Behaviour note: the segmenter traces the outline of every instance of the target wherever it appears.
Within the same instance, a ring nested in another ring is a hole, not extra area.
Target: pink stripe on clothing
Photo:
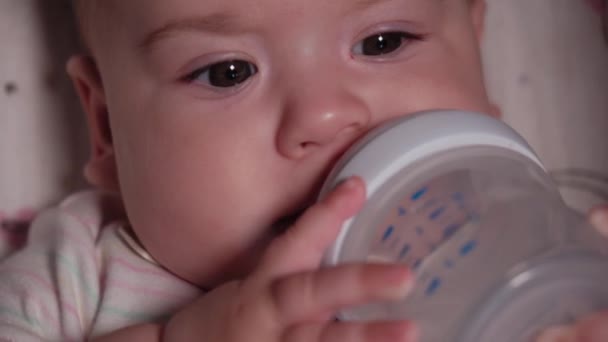
[[[45,290],[48,294],[49,292],[50,297],[55,299],[55,297],[58,293],[54,286],[43,278],[37,274],[29,270],[14,267],[12,268],[4,268],[1,272],[6,272],[10,273],[10,276],[14,278],[20,274],[33,280],[33,282],[28,284],[29,286],[27,287],[28,291],[37,292],[30,288],[34,284],[38,284],[40,293]],[[71,315],[76,321],[80,321],[78,311],[74,305],[62,299],[58,299],[63,307],[64,307],[65,311]],[[41,300],[33,302],[41,307],[45,307]],[[49,314],[48,310],[46,314]],[[3,290],[3,295],[5,292]]]
[[[44,318],[44,322],[48,325],[56,327],[60,326],[60,322],[57,316],[52,314],[45,303],[41,300],[36,300],[31,303],[40,309]],[[19,292],[11,292],[7,290],[3,290],[0,297],[5,296],[9,298],[20,298],[18,297],[23,294]],[[27,317],[21,316],[19,318],[29,323]],[[40,321],[39,319],[36,321]]]
[[[107,202],[104,193],[94,192],[76,194],[64,201],[64,205],[44,212],[31,227],[28,244],[0,264],[0,307],[7,310],[0,329],[0,339],[19,340],[28,333],[32,336],[41,336],[49,340],[65,340],[83,341],[95,336],[102,336],[128,326],[145,322],[156,322],[161,317],[169,317],[173,312],[198,296],[202,291],[134,251],[121,234],[120,227],[113,223],[117,215],[107,212],[103,204]],[[18,321],[18,316],[30,321],[31,326]],[[39,328],[33,324],[37,319],[43,326]]]
[[[72,218],[80,223],[88,229],[89,229],[89,232],[93,232],[97,229],[95,229],[95,224],[92,220],[88,220],[82,217],[64,209],[62,212],[63,213],[67,216],[71,218]]]
[[[108,281],[107,286],[113,288],[117,288],[122,290],[129,291],[138,295],[142,295],[155,298],[149,298],[152,299],[161,300],[167,302],[180,302],[189,298],[189,296],[185,296],[184,294],[177,291],[171,291],[159,289],[155,289],[150,287],[145,287],[127,283],[120,280],[113,279]]]

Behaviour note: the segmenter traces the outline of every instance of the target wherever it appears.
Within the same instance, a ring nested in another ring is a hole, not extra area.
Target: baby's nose
[[[370,110],[362,97],[346,89],[318,85],[320,86],[299,90],[289,96],[283,108],[283,114],[277,138],[278,149],[285,157],[296,159],[302,158],[318,150],[334,145],[343,145],[351,141],[368,128],[371,118]]]

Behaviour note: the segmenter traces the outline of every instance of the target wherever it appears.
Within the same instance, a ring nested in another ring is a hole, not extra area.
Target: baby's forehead
[[[109,43],[113,40],[111,36],[113,31],[126,29],[134,32],[138,35],[143,36],[150,31],[154,31],[181,19],[191,19],[190,23],[200,23],[197,17],[218,19],[222,27],[236,23],[241,23],[235,26],[249,27],[243,21],[253,21],[260,25],[265,21],[272,21],[268,13],[279,13],[301,5],[300,0],[256,0],[254,4],[248,0],[131,0],[127,1],[105,0],[72,0],[75,12],[77,16],[81,34],[85,43],[89,48],[93,45]],[[340,9],[336,13],[345,13],[334,17],[331,22],[336,24],[355,8],[371,9],[377,6],[396,6],[406,8],[408,13],[415,12],[425,12],[428,8],[441,9],[443,13],[450,9],[448,5],[481,2],[485,0],[333,0],[329,3],[325,0],[306,0],[305,4],[309,14],[317,12],[324,14],[327,8]],[[274,18],[273,28],[280,31],[281,25],[292,25],[291,22]],[[224,14],[237,14],[232,17]],[[313,14],[307,18],[316,18]],[[306,20],[301,18],[297,20]]]
[[[191,8],[215,10],[229,8],[237,8],[246,12],[251,12],[258,11],[265,8],[290,7],[289,1],[257,1],[254,3],[247,0],[181,0],[177,1],[169,0],[149,0],[145,1],[133,0],[126,1],[104,0],[71,0],[78,16],[83,16],[98,17],[113,10],[119,10],[126,13],[145,13],[150,9],[159,5],[169,5],[173,8]],[[409,7],[414,8],[427,5],[429,2],[444,3],[457,2],[472,3],[478,1],[482,2],[486,0],[339,0],[341,1],[331,0],[341,4],[344,8],[353,7],[365,8],[385,3],[396,2],[401,2],[406,3]],[[317,7],[322,10],[327,0],[306,0],[306,6],[313,9]]]

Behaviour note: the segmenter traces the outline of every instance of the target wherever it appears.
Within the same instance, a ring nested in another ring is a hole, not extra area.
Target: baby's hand
[[[598,313],[585,317],[575,324],[571,326],[563,326],[553,327],[542,333],[535,342],[608,342],[608,311],[602,313]],[[608,206],[603,206],[592,210],[589,216],[589,220],[595,228],[608,239]]]
[[[598,313],[584,318],[574,325],[570,326],[563,326],[553,327],[547,330],[540,335],[536,342],[604,342],[608,341],[608,313]]]
[[[608,204],[603,206],[599,206],[595,208],[590,212],[589,216],[589,220],[594,227],[602,234],[608,239]]]
[[[411,323],[403,321],[379,322],[336,322],[333,318],[337,310],[350,306],[377,300],[393,300],[403,298],[412,286],[412,278],[408,270],[402,266],[354,264],[322,269],[318,268],[324,252],[336,237],[343,222],[358,211],[365,199],[364,183],[359,179],[353,178],[341,185],[325,199],[312,207],[283,235],[272,243],[255,271],[246,279],[229,283],[215,289],[173,317],[165,328],[164,341],[185,341],[230,342],[253,341],[276,342],[320,341],[403,342],[415,341],[415,330]]]

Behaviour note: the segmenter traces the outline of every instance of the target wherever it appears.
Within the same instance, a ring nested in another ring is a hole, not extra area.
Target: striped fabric
[[[175,311],[201,294],[199,289],[172,275],[137,251],[125,238],[125,221],[107,219],[113,216],[107,208],[116,207],[116,200],[109,195],[96,192],[83,192],[70,197],[58,207],[42,213],[31,226],[26,246],[0,263],[0,341],[80,341],[105,334],[133,324],[164,320]]]

